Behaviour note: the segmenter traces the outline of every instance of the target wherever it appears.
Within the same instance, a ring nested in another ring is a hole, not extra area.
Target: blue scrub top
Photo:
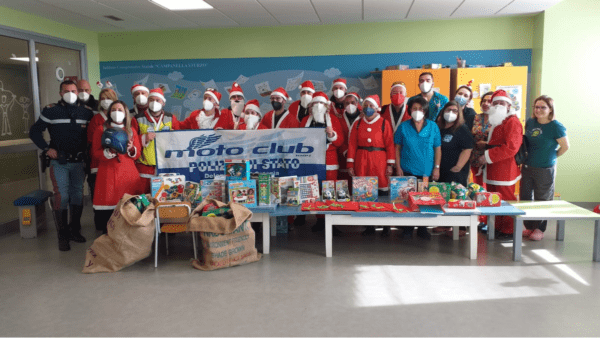
[[[440,130],[436,123],[426,120],[421,132],[418,134],[411,119],[402,123],[396,131],[394,138],[395,144],[401,145],[400,160],[401,170],[417,176],[431,176],[434,164],[435,148],[441,147],[441,141]]]

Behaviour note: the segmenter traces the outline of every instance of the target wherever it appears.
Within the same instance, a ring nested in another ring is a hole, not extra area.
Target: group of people
[[[388,178],[393,175],[427,177],[433,181],[467,183],[470,170],[475,182],[486,186],[488,191],[501,193],[504,200],[516,200],[515,185],[521,178],[521,200],[547,200],[553,198],[556,158],[568,150],[565,127],[556,120],[552,99],[544,95],[534,101],[534,114],[525,125],[529,156],[521,170],[514,160],[523,140],[523,128],[514,110],[512,101],[503,89],[481,95],[481,115],[476,114],[472,107],[473,92],[468,85],[459,87],[453,101],[434,91],[434,76],[426,71],[419,76],[420,94],[408,98],[405,82],[395,82],[390,89],[391,104],[382,106],[378,94],[362,99],[357,92],[349,92],[344,78],[333,80],[332,95],[316,91],[311,80],[300,84],[300,100],[293,102],[284,88],[277,88],[270,93],[271,109],[263,117],[258,99],[247,100],[240,85],[234,82],[228,93],[227,108],[221,109],[222,93],[208,88],[203,95],[203,109],[193,111],[183,122],[164,110],[166,100],[161,88],[150,89],[136,84],[130,89],[134,104],[130,110],[111,88],[102,89],[98,101],[90,94],[88,81],[60,83],[60,102],[45,107],[38,121],[31,127],[30,137],[51,159],[50,173],[55,193],[54,209],[58,228],[59,250],[70,250],[69,241],[85,242],[80,226],[85,168],[89,168],[88,180],[93,197],[94,219],[97,229],[104,232],[111,215],[123,194],[141,194],[150,192],[149,178],[157,173],[154,141],[157,131],[191,129],[215,129],[248,130],[292,128],[323,128],[326,135],[326,178],[351,180],[352,176],[378,176],[380,195],[388,194]],[[102,146],[102,134],[112,128],[124,130],[128,136],[121,153]],[[545,223],[528,223],[526,236],[539,240],[543,235]],[[512,218],[500,217],[496,223],[497,230],[506,234],[512,234]],[[431,238],[425,227],[417,229],[418,237]],[[403,237],[412,237],[413,227],[405,227]],[[50,144],[44,140],[42,133],[46,128],[50,132]],[[323,228],[323,219],[318,219],[316,229]],[[367,228],[365,234],[374,233],[374,228]]]

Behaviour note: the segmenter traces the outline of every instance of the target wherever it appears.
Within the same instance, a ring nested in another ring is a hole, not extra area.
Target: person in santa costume
[[[332,103],[334,103],[334,110],[335,116],[339,118],[342,114],[344,110],[344,99],[346,95],[347,89],[347,83],[346,79],[342,78],[338,78],[333,81],[331,91],[332,91],[332,95],[330,99]]]
[[[307,80],[300,85],[300,100],[295,101],[291,103],[288,109],[289,112],[296,117],[299,122],[303,121],[303,119],[309,115],[308,109],[308,105],[310,104],[312,99],[315,92],[314,86],[312,82]]]
[[[118,100],[116,93],[110,88],[106,88],[100,91],[99,99],[98,110],[89,123],[87,131],[87,138],[90,149],[90,153],[91,155],[91,146],[93,142],[94,132],[104,124],[108,118],[109,113],[108,109],[113,102]],[[98,168],[98,159],[90,155],[90,168],[87,180],[89,185],[91,197],[94,195],[95,185]],[[102,230],[100,223],[97,219],[98,216],[96,210],[94,210],[94,222],[97,230]]]
[[[405,121],[410,119],[410,113],[406,113],[406,95],[407,91],[405,83],[401,81],[397,81],[392,84],[390,91],[390,95],[391,103],[387,105],[382,106],[381,115],[384,119],[388,120],[392,126],[395,133],[400,124]]]
[[[270,98],[273,109],[265,114],[261,122],[262,125],[267,129],[292,128],[299,128],[300,124],[296,116],[290,113],[285,107],[286,102],[292,100],[284,88],[280,87],[271,92]]]
[[[490,108],[488,121],[491,125],[488,141],[487,149],[479,158],[479,163],[485,165],[483,173],[488,192],[497,192],[502,195],[502,199],[507,201],[516,200],[515,191],[515,184],[521,179],[521,173],[518,165],[516,164],[515,157],[521,145],[523,137],[523,128],[516,113],[512,107],[512,100],[504,90],[496,90],[492,96],[492,107]],[[497,216],[495,226],[500,236],[513,234],[513,221],[511,217],[507,216]]]
[[[136,166],[142,179],[143,190],[146,194],[150,192],[150,178],[156,175],[156,160],[154,140],[158,131],[176,130],[180,129],[178,120],[170,113],[164,111],[164,106],[166,102],[162,88],[155,88],[150,91],[148,102],[148,110],[138,113],[135,118],[138,127],[136,131],[139,132],[142,149],[139,159]]]
[[[93,134],[93,139],[91,156],[95,158],[98,162],[97,180],[93,197],[93,207],[98,215],[97,220],[103,233],[107,232],[106,226],[115,208],[124,194],[136,195],[143,193],[140,183],[140,177],[134,161],[140,157],[141,147],[137,133],[131,126],[131,118],[125,103],[121,101],[114,101],[108,109],[109,113],[107,120],[103,125],[97,127]],[[128,134],[128,142],[125,154],[119,154],[113,150],[102,146],[102,137],[105,130],[110,128],[122,129]]]
[[[244,110],[242,114],[242,121],[238,126],[237,130],[250,130],[267,129],[260,123],[262,117],[258,100],[252,99],[245,104]]]
[[[142,85],[138,84],[134,84],[131,88],[131,94],[133,98],[134,103],[133,108],[129,111],[133,118],[134,117],[141,113],[145,112],[148,108],[148,101],[150,90],[146,87]]]
[[[242,89],[240,85],[236,82],[234,82],[229,90],[229,94],[230,106],[227,108],[222,110],[223,114],[226,111],[230,112],[233,118],[234,122],[234,129],[238,129],[239,124],[243,123],[243,119],[242,115],[245,105],[245,97]]]
[[[220,129],[233,130],[235,127],[234,119],[231,111],[227,110],[220,111],[219,106],[222,94],[212,88],[208,88],[204,94],[203,109],[194,111],[181,124],[181,129],[213,129],[215,130]]]
[[[359,118],[353,125],[349,137],[347,159],[347,164],[350,176],[378,176],[379,196],[387,195],[389,190],[388,185],[388,178],[393,174],[393,168],[392,166],[395,162],[395,151],[393,130],[390,123],[386,120],[382,118],[378,111],[380,111],[380,100],[378,95],[370,95],[362,103],[364,117]],[[375,230],[374,227],[368,227],[363,234],[374,234]]]
[[[338,179],[343,180],[351,181],[351,178],[348,172],[346,156],[348,149],[348,143],[350,131],[354,122],[358,119],[361,113],[361,105],[362,99],[356,92],[346,94],[344,101],[344,111],[338,118],[341,129],[341,133],[345,141],[342,145],[337,148],[339,168],[338,175]]]

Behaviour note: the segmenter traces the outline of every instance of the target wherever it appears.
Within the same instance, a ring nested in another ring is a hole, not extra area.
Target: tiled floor
[[[18,233],[0,237],[0,336],[596,336],[600,335],[600,263],[592,263],[593,225],[582,222],[567,222],[565,242],[555,242],[555,226],[550,226],[543,242],[524,241],[522,262],[512,262],[510,242],[496,240],[489,242],[479,234],[479,259],[471,261],[467,257],[467,238],[455,242],[443,235],[436,235],[428,242],[418,239],[402,240],[397,229],[390,238],[360,236],[358,228],[348,228],[345,236],[334,238],[334,257],[325,259],[324,234],[310,232],[311,219],[291,233],[273,238],[271,252],[258,262],[243,266],[208,272],[192,269],[190,261],[192,247],[189,234],[180,234],[170,239],[171,255],[167,257],[161,244],[158,269],[154,268],[153,256],[119,272],[88,275],[81,273],[86,249],[96,235],[91,224],[91,209],[84,210],[85,235],[90,239],[84,244],[73,243],[71,252],[58,252],[55,229],[44,232],[36,239],[21,239]]]

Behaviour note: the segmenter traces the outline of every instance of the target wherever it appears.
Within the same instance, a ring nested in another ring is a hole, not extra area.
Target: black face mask
[[[279,109],[280,111],[283,106],[283,103],[275,101],[271,101],[271,104],[274,110],[278,111]]]

